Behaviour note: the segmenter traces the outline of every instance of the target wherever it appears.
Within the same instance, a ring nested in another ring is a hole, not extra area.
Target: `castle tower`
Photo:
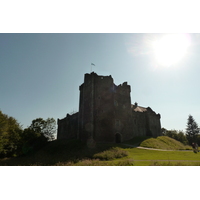
[[[132,118],[131,105],[131,101],[130,94],[131,90],[130,85],[127,85],[127,82],[123,82],[125,83],[118,85],[120,86],[115,86],[114,101],[114,117],[115,121],[114,126],[115,136],[115,140],[116,142],[120,142],[131,139],[133,136],[133,129],[132,125],[133,123]]]
[[[79,138],[86,141],[87,139],[91,138],[94,140],[103,141],[107,139],[111,141],[112,140],[109,135],[111,134],[113,125],[113,121],[112,121],[114,113],[113,110],[113,99],[114,95],[113,90],[113,80],[111,76],[99,76],[93,72],[90,74],[85,74],[84,83],[80,87],[79,117]]]
[[[131,109],[130,90],[130,86],[126,82],[121,85],[117,86],[113,83],[113,78],[110,76],[99,76],[94,72],[90,74],[85,74],[84,83],[80,87],[79,121],[79,138],[86,141],[91,138],[96,141],[103,142],[116,142],[116,140],[119,142],[126,139],[131,137],[132,130],[131,129]]]
[[[83,141],[87,142],[88,146],[94,146],[96,142],[121,142],[132,139],[135,136],[146,136],[146,135],[155,137],[160,135],[161,133],[160,114],[157,114],[150,108],[141,107],[136,103],[132,106],[130,97],[131,87],[125,82],[117,86],[115,85],[111,76],[101,76],[93,72],[90,74],[85,74],[84,78],[84,82],[79,88],[80,92],[79,107],[79,112],[70,115],[69,113],[64,119],[58,119],[58,128],[57,139],[80,139]]]

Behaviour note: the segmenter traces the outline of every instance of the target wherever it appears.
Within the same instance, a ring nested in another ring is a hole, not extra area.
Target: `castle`
[[[111,76],[101,76],[93,72],[89,74],[85,74],[84,83],[79,88],[80,92],[79,107],[79,112],[72,114],[73,115],[68,114],[65,118],[57,120],[58,128],[57,135],[57,139],[78,139],[92,144],[96,142],[106,142],[119,143],[131,139],[136,136],[149,136],[156,137],[162,134],[161,133],[160,114],[156,114],[150,107],[145,108],[137,105],[137,103],[131,105],[131,100],[130,96],[131,88],[126,82],[117,86],[115,85]]]

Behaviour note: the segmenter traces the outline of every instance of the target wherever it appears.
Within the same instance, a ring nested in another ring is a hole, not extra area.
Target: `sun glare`
[[[166,35],[165,35],[160,39],[154,42],[153,45],[155,57],[157,62],[161,65],[166,66],[170,66],[177,63],[178,62],[186,55],[188,46],[190,45],[189,39],[186,34],[168,34]]]

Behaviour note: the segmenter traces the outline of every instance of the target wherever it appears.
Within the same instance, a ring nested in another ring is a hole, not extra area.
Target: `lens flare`
[[[170,66],[177,63],[178,62],[186,55],[188,47],[189,47],[190,43],[190,42],[189,38],[187,34],[169,34],[165,35],[161,38],[153,43],[153,46],[155,57],[158,63],[165,66]]]

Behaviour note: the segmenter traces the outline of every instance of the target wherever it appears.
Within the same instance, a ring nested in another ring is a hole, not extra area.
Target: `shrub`
[[[134,166],[134,163],[132,159],[129,159],[120,161],[115,165],[118,166]]]
[[[60,162],[56,163],[56,166],[133,166],[134,164],[132,159],[123,160],[116,163],[117,162],[111,161],[101,161],[98,159],[84,159],[82,160],[81,160],[77,162],[70,161],[68,162]]]
[[[92,159],[84,159],[82,160],[81,160],[77,162],[70,161],[68,162],[60,162],[56,163],[56,166],[109,166],[113,164],[111,163],[109,163],[105,161],[101,161],[98,159],[90,160]]]
[[[100,153],[98,153],[93,156],[95,159],[106,160],[112,160],[116,158],[121,158],[127,156],[128,156],[128,152],[118,147],[114,147],[116,148],[112,148],[109,150],[104,151]]]

